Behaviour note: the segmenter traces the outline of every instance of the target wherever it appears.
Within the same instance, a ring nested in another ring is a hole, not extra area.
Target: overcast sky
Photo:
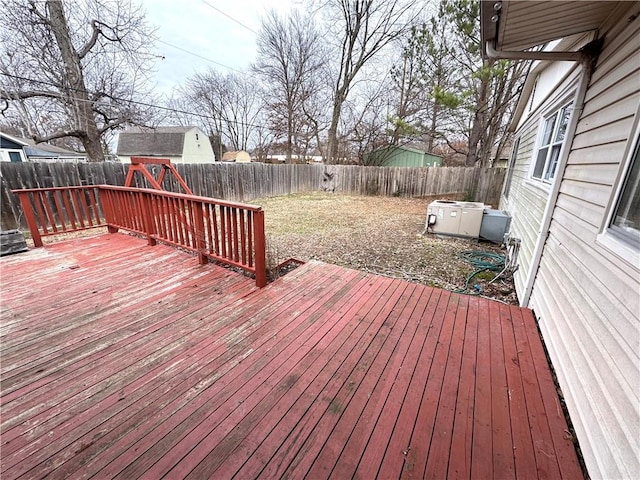
[[[300,0],[142,0],[149,24],[157,29],[157,37],[156,50],[158,55],[164,56],[164,60],[158,60],[156,66],[157,71],[156,80],[158,91],[167,94],[187,78],[197,71],[204,71],[212,67],[224,72],[231,71],[221,65],[237,69],[245,69],[255,60],[256,50],[256,33],[259,29],[261,17],[271,8],[283,13],[295,6],[300,6]]]

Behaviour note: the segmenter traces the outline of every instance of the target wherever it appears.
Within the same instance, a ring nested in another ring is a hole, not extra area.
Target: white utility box
[[[478,238],[482,222],[485,205],[480,202],[469,202],[457,201],[439,200],[431,203],[428,207],[426,227],[428,231],[437,234],[456,236],[471,238]]]

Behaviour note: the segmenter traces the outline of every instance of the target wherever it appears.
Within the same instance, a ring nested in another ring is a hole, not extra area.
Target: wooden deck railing
[[[35,247],[43,246],[41,237],[56,234],[73,232],[106,225],[99,203],[99,186],[80,186],[76,187],[62,187],[16,190],[12,192],[18,195]]]
[[[35,246],[42,246],[42,236],[75,231],[106,225],[111,233],[121,229],[145,236],[150,246],[159,241],[197,253],[200,263],[205,264],[210,259],[245,270],[255,276],[257,286],[261,287],[266,284],[266,273],[264,215],[261,207],[184,194],[180,194],[156,190],[101,185],[97,186],[32,189],[13,191],[19,196]]]

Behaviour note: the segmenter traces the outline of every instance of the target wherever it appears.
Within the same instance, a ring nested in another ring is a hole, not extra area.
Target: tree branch
[[[38,97],[55,98],[59,99],[63,97],[59,92],[45,91],[34,90],[20,91],[6,91],[2,90],[4,91],[0,91],[0,99],[5,100],[11,100],[24,99]]]
[[[102,32],[98,25],[102,25],[107,26],[101,22],[95,20],[91,20],[92,31],[92,35],[87,42],[78,53],[78,58],[82,59],[88,54],[96,43],[99,36]]]
[[[69,137],[82,138],[85,133],[81,131],[73,129],[75,130],[60,130],[51,134],[44,136],[36,135],[32,135],[32,139],[37,143],[43,143],[52,140],[60,138]]]

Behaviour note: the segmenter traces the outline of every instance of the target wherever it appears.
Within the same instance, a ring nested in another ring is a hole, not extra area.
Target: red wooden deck
[[[64,242],[0,260],[2,280],[1,371],[1,478],[17,478],[239,478],[379,479],[396,478],[581,478],[581,474],[531,312],[524,309],[320,263],[308,263],[260,290],[252,280],[215,265],[198,265],[192,256],[163,245],[150,247],[138,238],[116,234]]]

